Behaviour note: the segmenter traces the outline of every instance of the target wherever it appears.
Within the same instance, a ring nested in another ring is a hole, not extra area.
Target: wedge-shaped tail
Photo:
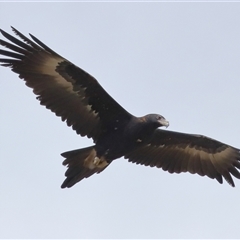
[[[66,165],[68,168],[65,174],[66,178],[64,182],[62,183],[61,188],[69,188],[76,184],[78,182],[85,178],[89,177],[95,173],[99,173],[105,169],[109,164],[104,160],[100,159],[96,156],[96,152],[93,145],[89,147],[85,148],[66,152],[61,154],[62,156],[66,158],[63,162],[63,165]]]

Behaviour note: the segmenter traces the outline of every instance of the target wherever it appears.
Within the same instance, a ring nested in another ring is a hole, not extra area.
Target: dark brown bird
[[[240,153],[238,149],[202,135],[194,135],[158,129],[163,126],[167,127],[168,123],[163,116],[156,114],[150,114],[139,118],[132,115],[119,105],[101,86],[96,79],[83,70],[59,55],[36,38],[30,34],[32,41],[14,28],[11,28],[22,41],[1,30],[2,35],[10,41],[0,40],[0,44],[9,50],[0,50],[0,54],[8,58],[0,58],[1,66],[9,67],[23,79],[28,87],[32,88],[41,104],[52,111],[82,136],[86,136],[93,139],[94,145],[86,148],[62,153],[62,156],[66,158],[63,163],[68,168],[65,174],[66,178],[61,187],[63,188],[70,187],[95,173],[100,173],[114,160],[123,156],[131,162],[148,166],[161,168],[171,173],[189,172],[216,179],[219,183],[223,183],[222,176],[232,186],[234,186],[232,175],[240,180]]]

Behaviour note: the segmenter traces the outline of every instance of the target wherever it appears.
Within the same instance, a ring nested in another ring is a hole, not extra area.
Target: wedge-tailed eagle
[[[70,126],[80,135],[92,138],[95,145],[85,148],[67,152],[60,154],[66,158],[63,162],[68,168],[65,174],[66,178],[61,187],[71,187],[78,182],[96,173],[100,173],[111,164],[113,160],[123,157],[133,163],[160,168],[171,173],[188,172],[215,179],[220,183],[225,179],[230,185],[234,186],[232,175],[240,180],[240,151],[236,148],[207,137],[158,129],[169,124],[162,115],[152,113],[142,117],[136,117],[129,113],[112,98],[102,87],[95,78],[55,52],[31,34],[31,40],[12,27],[13,32],[22,40],[20,40],[1,30],[2,35],[9,41],[0,40],[0,44],[8,50],[1,49],[0,54],[8,58],[0,58],[1,66],[9,67],[23,79],[28,87],[32,88],[41,104],[52,111]]]

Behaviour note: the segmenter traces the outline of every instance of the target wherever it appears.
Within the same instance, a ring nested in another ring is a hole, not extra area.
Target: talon
[[[100,162],[100,159],[97,157],[95,157],[93,163],[95,166],[98,166]]]

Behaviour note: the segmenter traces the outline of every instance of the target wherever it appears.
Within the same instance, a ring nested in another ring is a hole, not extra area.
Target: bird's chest
[[[112,160],[113,160],[122,156],[123,156],[134,149],[135,148],[149,140],[154,130],[150,129],[143,125],[139,124],[133,124],[129,124],[124,126],[125,127],[119,126],[114,128],[109,131],[105,132],[99,139],[96,144],[96,149],[99,156],[103,156],[104,155],[107,159]]]

